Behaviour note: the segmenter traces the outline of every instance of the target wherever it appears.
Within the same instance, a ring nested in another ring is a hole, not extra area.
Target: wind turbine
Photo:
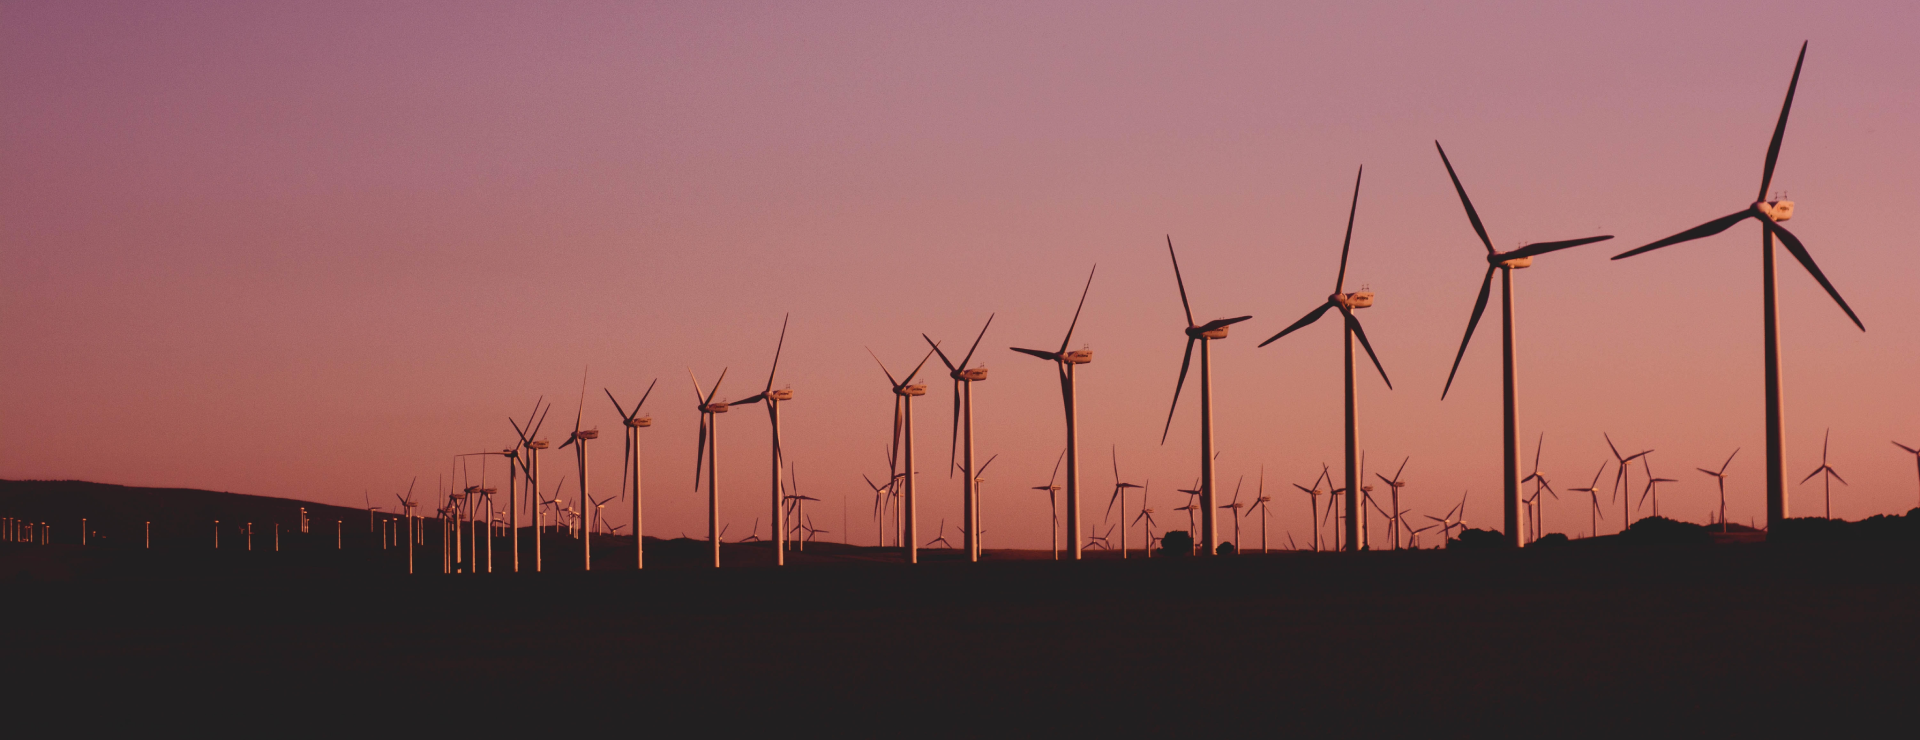
[[[1723,464],[1717,472],[1703,468],[1697,468],[1699,471],[1715,478],[1717,483],[1720,499],[1719,519],[1722,526],[1722,533],[1727,533],[1725,514],[1725,493],[1726,471],[1732,460],[1740,449],[1736,449]]]
[[[1604,518],[1597,497],[1597,481],[1604,473],[1606,464],[1604,460],[1588,487],[1569,489],[1574,492],[1588,492],[1591,498],[1590,513],[1590,537],[1597,536],[1597,522],[1599,518]]]
[[[1780,360],[1776,274],[1773,240],[1776,236],[1789,252],[1864,333],[1864,325],[1824,275],[1801,242],[1778,223],[1792,218],[1794,203],[1783,198],[1768,201],[1768,194],[1807,46],[1803,43],[1767,153],[1758,195],[1753,203],[1740,211],[1613,257],[1618,260],[1671,245],[1717,234],[1748,218],[1758,221],[1763,226],[1761,245],[1766,438],[1767,450],[1767,516],[1769,527],[1788,518],[1784,446],[1782,386]]]
[[[698,449],[696,456],[696,477],[694,489],[698,492],[700,471],[704,460],[708,474],[709,538],[713,568],[721,567],[721,546],[717,483],[717,414],[724,413],[728,410],[728,403],[714,401],[727,370],[723,368],[712,389],[703,394],[696,376],[689,370],[689,375],[694,387],[700,418]]]
[[[1915,457],[1917,471],[1920,471],[1920,449],[1909,447],[1894,440],[1893,444],[1910,454],[1914,455]]]
[[[922,334],[948,369],[954,384],[954,442],[950,444],[950,477],[955,466],[953,447],[964,437],[962,464],[965,477],[963,492],[963,542],[970,562],[977,562],[980,556],[979,535],[980,530],[979,517],[977,472],[974,467],[974,442],[971,388],[973,383],[985,380],[988,375],[987,367],[967,368],[972,356],[994,318],[991,314],[966,356],[957,365],[949,360],[929,336]]]
[[[1650,495],[1653,503],[1653,515],[1658,517],[1659,513],[1657,496],[1659,483],[1666,483],[1677,482],[1676,480],[1656,477],[1652,474],[1650,466],[1650,458],[1644,457],[1640,460],[1648,477],[1647,485],[1643,491],[1643,495],[1640,504],[1644,505]]]
[[[1360,502],[1361,489],[1364,483],[1358,464],[1357,413],[1355,389],[1353,339],[1357,337],[1389,389],[1392,385],[1353,311],[1372,306],[1374,295],[1371,291],[1344,292],[1344,274],[1348,259],[1363,169],[1356,176],[1356,183],[1334,291],[1324,303],[1258,346],[1263,347],[1290,333],[1315,322],[1331,309],[1339,309],[1345,322],[1343,326],[1345,410],[1345,476],[1349,493],[1346,499],[1346,520],[1348,549],[1358,550],[1362,539],[1359,530],[1364,514]]]
[[[1233,499],[1229,504],[1221,505],[1216,508],[1223,509],[1230,509],[1233,513],[1229,515],[1234,524],[1234,537],[1233,542],[1235,554],[1239,552],[1241,544],[1240,529],[1241,511],[1247,506],[1238,501],[1238,496],[1244,482],[1243,474],[1237,481]]]
[[[412,499],[412,492],[417,480],[417,475],[410,483],[406,496],[395,495],[399,501],[407,527],[408,574],[413,574],[415,570],[415,546],[416,542],[414,518],[412,512],[416,505]],[[216,519],[216,549],[218,545],[217,532],[218,522]]]
[[[1093,357],[1090,349],[1067,351],[1097,267],[1097,263],[1090,271],[1088,279],[1068,330],[1058,350],[1050,352],[1042,350],[1012,347],[1013,351],[1055,362],[1058,381],[1061,389],[1066,421],[1067,446],[1064,455],[1067,469],[1066,481],[1068,521],[1072,559],[1081,559],[1078,461],[1077,446],[1077,400],[1075,370],[1076,366],[1090,363]],[[1055,546],[1056,557],[1059,548]]]
[[[1227,337],[1231,325],[1250,319],[1251,315],[1217,319],[1196,326],[1169,234],[1167,241],[1185,316],[1189,325],[1184,329],[1186,344],[1181,369],[1161,442],[1164,446],[1193,354],[1195,343],[1200,344],[1201,478],[1199,484],[1200,505],[1202,512],[1200,552],[1206,555],[1216,554],[1217,524],[1213,509],[1216,505],[1210,350],[1211,341]]]
[[[912,412],[912,398],[926,394],[926,385],[913,383],[914,378],[935,352],[931,349],[913,370],[900,380],[896,380],[869,347],[869,351],[886,375],[895,396],[894,417],[894,444],[899,453],[894,460],[903,466],[895,472],[896,479],[902,474],[902,504],[900,512],[903,522],[900,542],[905,549],[906,563],[917,563],[917,526],[915,506],[915,481]]]
[[[1202,510],[1203,504],[1198,503],[1203,491],[1198,487],[1200,482],[1196,481],[1194,489],[1175,489],[1179,492],[1189,494],[1189,502],[1184,506],[1175,508],[1174,511],[1186,511],[1189,516],[1189,527],[1187,531],[1191,541],[1197,527],[1197,512]],[[1190,546],[1190,550],[1197,548],[1197,542],[1192,542]]]
[[[1115,486],[1113,495],[1110,499],[1109,507],[1103,519],[1110,519],[1114,506],[1118,504],[1123,520],[1126,511],[1125,502],[1125,491],[1130,488],[1141,488],[1142,486],[1122,481],[1117,464],[1117,444],[1112,450],[1114,470]],[[1126,536],[1128,527],[1121,527],[1120,532],[1120,558],[1124,560],[1126,556]]]
[[[779,358],[783,348],[788,319],[783,317],[783,323],[767,384],[761,393],[731,402],[729,406],[745,405],[765,401],[772,431],[772,489],[771,497],[773,517],[772,525],[774,564],[780,566],[785,564],[786,536],[785,502],[781,499],[784,488],[782,478],[784,461],[780,435],[779,408],[780,402],[793,399],[793,391],[789,389],[773,389]]]
[[[577,412],[575,429],[566,442],[561,445],[561,449],[571,446],[575,447],[579,478],[579,494],[583,516],[591,517],[591,511],[587,508],[591,500],[589,494],[588,456],[586,443],[598,437],[597,429],[580,430],[584,407],[584,393],[586,377],[583,371],[583,381],[579,408]],[[583,569],[591,571],[590,546],[587,542],[587,527],[582,527],[583,551]]]
[[[1622,456],[1617,448],[1611,441],[1609,436],[1603,433],[1618,466],[1616,478],[1613,489],[1613,498],[1621,500],[1623,508],[1623,533],[1629,529],[1632,521],[1627,502],[1630,498],[1629,476],[1630,468],[1629,463],[1635,459],[1651,453],[1651,449],[1628,456]],[[1620,495],[1623,491],[1628,492],[1624,500]]]
[[[974,509],[976,532],[974,542],[974,548],[976,555],[983,554],[982,540],[984,533],[983,513],[984,509],[979,493],[983,493],[984,489],[979,486],[987,480],[983,477],[985,471],[997,457],[997,453],[988,458],[980,467],[973,476],[973,480],[977,494]]]
[[[1055,484],[1062,463],[1068,455],[1068,451],[1064,449],[1050,477],[1048,485],[1042,486],[1036,486],[1032,489],[1045,491],[1049,494],[1050,514],[1050,547],[1055,560],[1059,560],[1059,544],[1058,540],[1059,524],[1057,495],[1061,488]],[[1076,534],[1075,541],[1077,547],[1077,538]]]
[[[1539,496],[1543,490],[1549,493],[1557,500],[1557,492],[1554,492],[1548,479],[1540,473],[1539,466],[1544,443],[1544,432],[1542,432],[1536,444],[1536,456],[1533,466],[1533,471],[1520,482],[1524,483],[1531,482],[1535,484],[1535,489],[1527,502],[1532,511],[1532,541],[1538,541],[1544,530],[1544,500]]]
[[[1848,485],[1844,479],[1827,463],[1828,451],[1828,441],[1830,441],[1830,429],[1823,438],[1822,465],[1802,480],[1803,484],[1816,476],[1824,476],[1825,492],[1826,518],[1831,519],[1831,500],[1830,496],[1832,480],[1837,479],[1844,485]]]
[[[1509,252],[1502,253],[1495,250],[1479,217],[1438,141],[1436,146],[1474,230],[1486,249],[1488,267],[1464,336],[1442,395],[1444,401],[1475,329],[1487,305],[1495,272],[1499,273],[1502,287],[1503,369],[1503,526],[1507,544],[1517,548],[1520,544],[1520,484],[1517,433],[1517,395],[1514,356],[1514,301],[1512,271],[1530,267],[1535,256],[1613,238],[1607,235],[1524,245]]]
[[[945,520],[943,517],[937,536],[921,547],[932,550],[934,543],[941,543],[945,545],[946,549],[953,549],[952,543],[944,538]]]
[[[1249,516],[1253,515],[1253,510],[1257,509],[1261,516],[1261,553],[1265,555],[1268,551],[1267,538],[1267,525],[1272,516],[1269,505],[1272,498],[1264,493],[1264,466],[1262,466],[1260,474],[1255,502],[1246,514]]]
[[[1376,474],[1391,490],[1391,506],[1396,513],[1393,518],[1392,531],[1395,551],[1400,548],[1401,534],[1401,511],[1398,498],[1399,491],[1407,484],[1402,477],[1403,470],[1410,460],[1410,455],[1403,462],[1392,478]]]
[[[607,388],[603,389],[621,417],[625,432],[622,483],[622,498],[628,493],[629,470],[631,474],[632,515],[631,527],[635,537],[636,551],[636,570],[644,568],[644,548],[642,524],[642,510],[641,459],[638,429],[651,427],[651,417],[638,416],[657,381],[657,377],[649,386],[631,411],[625,410]],[[510,508],[512,490],[510,485]]]
[[[530,414],[528,423],[524,429],[510,417],[509,421],[519,438],[520,448],[526,450],[527,456],[516,458],[527,480],[528,504],[534,519],[534,572],[540,572],[543,565],[538,507],[540,498],[538,452],[549,447],[548,440],[537,438],[539,430],[543,425],[546,412],[541,410],[542,397],[536,401],[535,414]],[[514,530],[513,543],[511,549],[514,571],[519,572],[519,549],[518,506],[512,506],[510,501],[511,514],[510,528]],[[550,403],[545,410],[550,411]]]
[[[1318,496],[1324,493],[1319,487],[1322,479],[1326,477],[1324,468],[1323,474],[1315,479],[1311,488],[1296,483],[1292,485],[1310,497],[1311,516],[1310,521],[1313,527],[1312,532],[1312,542],[1313,550],[1317,552],[1321,550],[1320,539],[1320,516],[1317,504]]]
[[[1155,510],[1149,507],[1147,501],[1150,490],[1150,478],[1145,486],[1144,484],[1140,512],[1132,523],[1139,524],[1143,519],[1146,523],[1146,534],[1145,543],[1146,557],[1150,559],[1152,551],[1152,543],[1154,542],[1153,529],[1156,523],[1153,517]]]

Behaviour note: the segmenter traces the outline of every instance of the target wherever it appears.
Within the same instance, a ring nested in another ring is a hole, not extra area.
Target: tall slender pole
[[[916,480],[912,415],[912,395],[903,395],[903,421],[905,432],[903,454],[904,471],[903,532],[906,551],[906,563],[917,563],[917,526],[915,502]]]
[[[1202,540],[1201,555],[1214,555],[1217,548],[1213,427],[1211,396],[1210,340],[1202,337],[1199,341],[1200,358],[1201,456],[1201,502],[1203,511],[1200,516]]]
[[[1344,507],[1344,540],[1345,550],[1358,551],[1361,542],[1359,531],[1361,493],[1358,466],[1357,419],[1354,373],[1354,346],[1352,325],[1350,321],[1343,323],[1345,413],[1344,448],[1344,473],[1346,481]]]
[[[974,458],[974,443],[971,407],[971,381],[955,381],[961,384],[963,439],[963,468],[965,483],[963,497],[964,519],[963,542],[970,562],[979,562],[978,524],[978,506],[977,501],[978,483],[975,479]]]
[[[534,532],[534,572],[541,572],[543,568],[543,539],[542,514],[539,510],[539,448],[529,444],[529,476],[528,480],[529,502],[534,512],[533,528]]]
[[[708,456],[709,463],[708,474],[709,506],[709,536],[713,568],[721,567],[721,555],[720,530],[718,514],[717,469],[717,415],[709,413]]]
[[[1509,547],[1521,546],[1520,511],[1519,456],[1517,442],[1516,382],[1514,356],[1514,333],[1512,268],[1504,265],[1500,269],[1502,284],[1503,362],[1503,523],[1505,538]]]
[[[517,487],[519,459],[509,459],[508,522],[510,561],[510,572],[518,574],[519,570],[519,533],[517,511]]]
[[[576,439],[580,484],[580,494],[583,522],[581,537],[583,549],[583,571],[591,571],[591,531],[597,510],[589,495],[588,466],[588,453],[585,439]]]
[[[639,427],[628,427],[628,434],[634,434],[634,487],[630,491],[634,496],[634,568],[637,572],[647,566],[647,536],[639,528],[639,474]]]
[[[769,395],[766,399],[775,445],[775,454],[770,456],[772,469],[771,483],[772,527],[771,538],[774,554],[774,564],[781,567],[785,564],[787,526],[784,515],[785,509],[782,498],[783,488],[783,467],[778,445],[780,438],[779,401]]]
[[[1763,285],[1763,331],[1764,335],[1766,440],[1767,452],[1766,468],[1767,480],[1766,505],[1769,530],[1789,517],[1784,460],[1784,414],[1780,362],[1775,257],[1771,232],[1763,229],[1762,249]]]
[[[1078,468],[1077,423],[1077,392],[1074,374],[1074,363],[1065,362],[1066,381],[1065,397],[1068,445],[1066,467],[1068,545],[1071,549],[1071,560],[1082,560],[1081,503]]]

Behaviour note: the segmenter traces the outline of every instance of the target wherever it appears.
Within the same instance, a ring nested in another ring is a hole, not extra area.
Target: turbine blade
[[[1175,392],[1170,408],[1168,420],[1163,430],[1163,446],[1169,431],[1174,412],[1177,408],[1177,404],[1191,360],[1193,347],[1196,340],[1189,336],[1187,343]]]
[[[972,356],[977,349],[986,332],[990,326],[996,314],[990,314],[989,318],[977,336],[975,341],[962,361],[956,370],[962,370],[966,368]]]
[[[650,384],[640,400],[633,409],[632,416],[637,416],[644,405],[655,385],[657,385],[658,378],[656,377]],[[629,419],[633,418],[630,415]]]
[[[946,367],[952,372],[957,372],[960,368],[955,366],[944,354],[938,347],[938,343],[934,341],[923,332],[922,336],[930,345]]]
[[[1347,265],[1353,227],[1357,210],[1357,203],[1361,182],[1361,178],[1364,172],[1364,166],[1361,166],[1356,175],[1356,183],[1349,216],[1349,220],[1343,245],[1339,270],[1336,281],[1335,293],[1342,292],[1344,281],[1344,273]]]
[[[784,345],[784,335],[786,331],[790,317],[790,313],[783,316],[783,321],[782,328],[776,348],[776,354],[770,369],[768,382],[764,392],[771,391],[775,378],[779,361]]]
[[[1724,473],[1726,469],[1740,450],[1738,447],[1723,464],[1722,468],[1720,469],[1720,473]]]
[[[1496,253],[1477,213],[1453,169],[1441,145],[1436,139],[1435,143],[1452,182],[1461,200],[1473,228],[1485,246],[1489,254]]]
[[[1010,347],[1011,350],[1046,360],[1055,360],[1059,354],[1040,350],[1015,347]]]
[[[1084,306],[1085,299],[1090,289],[1091,282],[1097,269],[1097,263],[1090,272],[1087,282],[1083,289],[1083,293],[1078,304],[1072,321],[1061,346],[1059,352],[1064,353],[1070,343],[1073,332],[1077,325],[1077,320]]]
[[[1781,147],[1791,107],[1807,48],[1807,43],[1803,41],[1803,45],[1799,53],[1790,83],[1777,124],[1770,142],[1763,172],[1763,178],[1757,200],[1765,200],[1775,168],[1779,151]]]
[[[1200,327],[1200,331],[1211,331],[1236,324],[1253,318],[1249,315],[1240,317],[1217,319],[1210,321]]]
[[[1491,281],[1498,267],[1490,265],[1483,279],[1483,283],[1478,295],[1464,336],[1442,394],[1443,401],[1448,393],[1473,333],[1484,312],[1490,295]]]
[[[1717,234],[1746,218],[1758,216],[1750,207],[1736,213],[1727,215],[1693,228],[1646,245],[1614,256],[1611,260],[1619,260],[1668,246]]]
[[[889,380],[890,385],[897,388],[902,384],[894,378],[885,366],[873,352],[870,347],[867,347],[869,353],[876,361],[883,371],[883,372]]]
[[[1800,241],[1788,231],[1773,221],[1763,219],[1762,223],[1768,231],[1778,237],[1786,248],[1815,279],[1820,285],[1856,325],[1860,330],[1864,331],[1864,325],[1815,263]]]
[[[699,430],[696,458],[696,473],[694,490],[699,491],[699,479],[705,458],[707,446],[708,426],[707,414],[702,413]]]
[[[961,417],[961,381],[955,379],[953,398],[953,418],[952,435],[950,443],[950,465],[949,472],[950,478],[957,465],[957,438]]]
[[[1510,258],[1530,257],[1592,243],[1608,240],[1614,237],[1610,235],[1597,236],[1568,240],[1530,244],[1507,254]]]
[[[1347,321],[1352,327],[1356,337],[1360,340],[1361,344],[1381,375],[1388,388],[1392,390],[1392,384],[1369,341],[1360,322],[1349,311],[1342,309]]]
[[[1311,311],[1303,317],[1276,334],[1261,343],[1258,347],[1263,347],[1290,333],[1315,322],[1326,312],[1338,304],[1330,300]]]
[[[927,353],[919,364],[915,366],[914,370],[908,374],[903,382],[910,384],[917,374],[932,357],[937,346]]]
[[[1167,240],[1169,251],[1176,277],[1184,312],[1189,326],[1195,325],[1186,292],[1184,288],[1184,282],[1178,267],[1177,258],[1169,234]]]

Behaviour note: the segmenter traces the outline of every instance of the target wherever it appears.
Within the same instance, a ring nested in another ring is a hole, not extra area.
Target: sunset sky
[[[787,451],[826,539],[875,540],[864,473],[883,476],[892,397],[868,347],[898,373],[926,353],[920,332],[961,347],[997,312],[978,357],[993,373],[976,391],[979,450],[1001,456],[985,476],[986,547],[1046,546],[1046,479],[1065,438],[1052,366],[1006,348],[1058,346],[1089,268],[1099,265],[1074,342],[1096,352],[1079,373],[1085,506],[1097,524],[1112,488],[1112,448],[1127,479],[1150,481],[1163,530],[1198,472],[1198,391],[1190,381],[1165,446],[1159,443],[1182,351],[1184,321],[1163,240],[1172,235],[1198,319],[1253,314],[1214,349],[1221,495],[1265,472],[1280,532],[1307,540],[1306,498],[1289,487],[1341,462],[1339,329],[1328,320],[1259,350],[1256,345],[1324,300],[1332,285],[1356,166],[1366,165],[1348,281],[1379,293],[1360,316],[1396,387],[1360,376],[1361,443],[1380,472],[1410,456],[1404,506],[1437,516],[1468,492],[1470,525],[1499,525],[1499,315],[1490,307],[1447,400],[1439,398],[1486,262],[1432,145],[1441,140],[1498,247],[1603,234],[1615,240],[1545,257],[1516,275],[1523,453],[1545,432],[1544,470],[1563,492],[1546,510],[1549,530],[1587,534],[1584,487],[1607,455],[1603,431],[1679,483],[1662,490],[1662,514],[1703,523],[1715,500],[1709,469],[1732,453],[1729,518],[1764,521],[1758,226],[1615,263],[1607,257],[1748,205],[1800,42],[1811,43],[1774,185],[1798,203],[1792,228],[1867,325],[1860,333],[1783,250],[1780,286],[1792,513],[1822,515],[1819,481],[1803,484],[1831,427],[1836,517],[1903,512],[1920,502],[1914,459],[1888,442],[1920,443],[1920,251],[1908,224],[1920,201],[1920,5],[1912,3],[1025,3],[0,3],[0,476],[192,487],[359,505],[365,490],[387,507],[415,475],[430,489],[456,453],[503,448],[539,396],[555,402],[545,433],[557,446],[571,428],[585,368],[595,496],[612,494],[620,476],[619,426],[602,386],[629,402],[658,377],[644,436],[647,535],[704,537],[705,495],[692,488],[697,418],[687,371],[738,399],[762,389],[783,314],[793,315],[780,372]],[[735,540],[767,511],[768,419],[756,405],[720,418],[722,516]],[[950,390],[942,371],[917,406],[922,541],[960,516],[958,479],[947,477]],[[547,487],[576,480],[565,453],[544,458]],[[1603,534],[1620,528],[1619,505],[1604,500]]]

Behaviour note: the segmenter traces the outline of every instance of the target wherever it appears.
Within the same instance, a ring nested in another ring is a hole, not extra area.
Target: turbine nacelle
[[[598,435],[597,429],[575,431],[572,436],[576,440],[590,440],[597,439]]]
[[[794,396],[794,392],[790,389],[768,390],[765,395],[769,399],[775,401],[782,401],[791,400]]]
[[[1351,293],[1337,293],[1329,296],[1329,301],[1342,306],[1350,310],[1372,307],[1374,298],[1374,293],[1370,291],[1360,291]]]
[[[1064,361],[1070,364],[1087,364],[1091,363],[1093,356],[1092,350],[1085,349],[1066,352],[1060,356]]]
[[[1783,222],[1789,220],[1793,216],[1794,203],[1789,200],[1782,199],[1773,201],[1755,202],[1754,209],[1770,220],[1776,222]]]
[[[953,374],[954,379],[970,382],[987,380],[988,374],[988,370],[985,366],[963,370]]]
[[[1487,255],[1489,263],[1495,266],[1511,269],[1523,269],[1531,266],[1533,262],[1533,256],[1517,257],[1509,257],[1509,253],[1495,253]]]
[[[1230,326],[1222,325],[1209,329],[1204,325],[1199,326],[1190,326],[1186,328],[1185,332],[1190,339],[1222,339],[1227,338]]]
[[[894,391],[897,395],[904,396],[922,396],[926,394],[927,388],[924,384],[911,384],[913,385],[899,386],[895,387]]]
[[[633,428],[642,428],[649,427],[653,424],[651,417],[635,417],[624,422],[626,426]]]
[[[705,413],[715,414],[727,412],[729,405],[724,402],[713,402],[702,405],[699,409]]]
[[[550,445],[549,441],[544,439],[535,440],[527,444],[528,447],[535,450],[548,449]]]

